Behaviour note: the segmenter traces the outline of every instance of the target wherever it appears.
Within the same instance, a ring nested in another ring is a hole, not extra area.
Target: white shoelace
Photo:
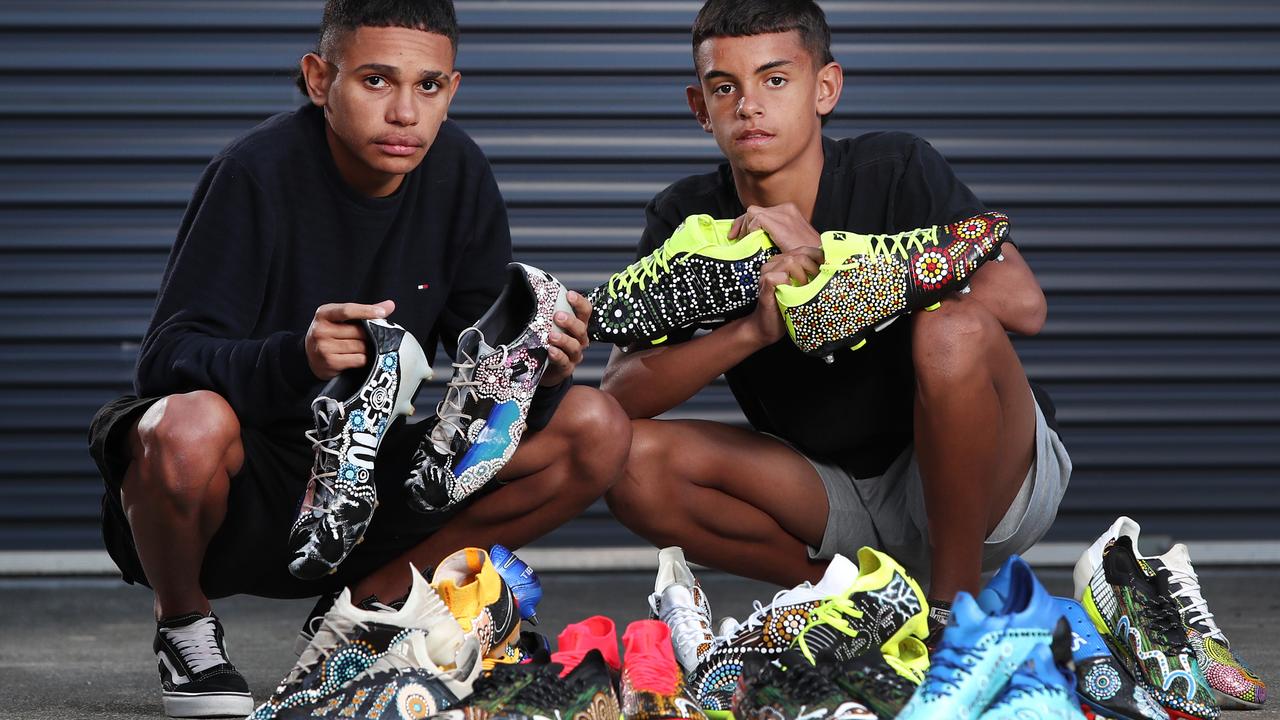
[[[215,618],[206,616],[185,627],[171,628],[163,628],[162,633],[174,645],[182,659],[193,675],[228,661],[217,644]]]
[[[1222,631],[1217,625],[1213,614],[1208,608],[1207,601],[1203,598],[1198,580],[1195,575],[1170,567],[1166,567],[1170,575],[1171,582],[1179,584],[1181,588],[1171,593],[1176,598],[1186,598],[1180,603],[1183,612],[1184,622],[1189,625],[1196,623],[1201,623],[1210,630],[1203,635],[1213,638],[1229,646],[1229,642]]]
[[[437,406],[436,411],[439,421],[431,434],[431,442],[436,451],[442,455],[447,455],[451,452],[450,441],[453,437],[466,434],[465,426],[473,419],[463,411],[467,398],[480,383],[472,379],[479,357],[470,355],[462,349],[462,340],[468,332],[474,332],[480,335],[483,342],[483,335],[478,328],[472,326],[467,328],[459,335],[458,352],[462,360],[451,364],[454,369],[453,375],[446,388],[445,396]],[[508,350],[507,346],[501,344],[498,349],[502,350],[502,362],[505,363]]]
[[[753,613],[734,629],[731,634],[715,638],[718,644],[726,642],[732,637],[744,631],[763,625],[764,619],[775,607],[784,595],[799,590],[812,589],[813,584],[807,581],[793,588],[778,590],[768,605],[764,605],[758,600],[753,601]]]
[[[335,446],[341,435],[341,424],[334,422],[335,418],[330,418],[329,423],[331,428],[336,425],[339,429],[328,438],[320,438],[317,430],[304,430],[305,437],[311,442],[313,450],[339,458],[342,456]],[[327,480],[337,477],[337,469],[326,472],[316,472],[322,464],[318,461],[313,465],[311,478],[314,483],[326,491],[325,497],[333,498],[336,494],[333,487]],[[303,506],[303,512],[312,512],[318,510],[324,513],[332,512],[331,508],[311,503]],[[336,420],[341,421],[345,416],[345,407],[339,402],[334,404],[337,410],[337,416]],[[313,500],[320,492],[313,492],[312,496]],[[317,397],[317,402],[322,399]]]
[[[712,641],[709,620],[696,608],[684,605],[673,605],[662,610],[661,619],[670,627],[672,632],[673,644],[678,647],[697,647],[699,644]]]
[[[323,622],[293,668],[280,684],[280,689],[286,688],[301,679],[317,664],[330,654],[333,650],[349,641],[354,630],[366,628],[365,624],[335,613],[326,615]]]

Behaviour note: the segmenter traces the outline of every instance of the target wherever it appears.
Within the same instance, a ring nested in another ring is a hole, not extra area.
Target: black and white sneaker
[[[412,400],[422,382],[430,377],[431,370],[421,346],[411,333],[391,322],[376,319],[363,321],[369,343],[371,361],[369,367],[345,372],[332,379],[312,404],[317,430],[307,432],[316,453],[311,476],[290,535],[291,573],[301,579],[315,579],[333,572],[362,539],[377,506],[373,464],[387,429],[398,416],[413,414]]]
[[[163,694],[163,707],[167,716],[177,718],[200,717],[244,717],[254,709],[253,701],[247,683],[227,657],[224,632],[216,616],[193,613],[159,622],[153,645],[158,661]]]

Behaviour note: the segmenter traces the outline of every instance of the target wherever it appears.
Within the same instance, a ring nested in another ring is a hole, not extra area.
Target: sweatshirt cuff
[[[287,337],[283,341],[280,354],[281,371],[284,379],[294,391],[300,395],[309,389],[319,381],[310,368],[305,348],[305,335],[297,333],[286,333]]]
[[[551,420],[558,406],[573,384],[573,377],[571,376],[555,386],[545,387],[541,386],[537,389],[531,401],[527,417],[527,427],[529,432],[536,432],[546,427]]]

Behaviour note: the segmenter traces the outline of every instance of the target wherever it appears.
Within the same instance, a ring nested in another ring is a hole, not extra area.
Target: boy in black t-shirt
[[[392,425],[386,432],[374,473],[380,503],[366,535],[334,575],[309,582],[290,575],[288,539],[314,454],[302,432],[313,424],[309,404],[327,379],[369,363],[359,320],[390,317],[420,338],[430,354],[439,340],[452,355],[458,334],[489,308],[503,287],[512,253],[506,211],[488,163],[473,142],[445,116],[461,78],[455,70],[456,20],[450,0],[329,0],[317,50],[301,59],[301,86],[312,102],[295,112],[277,115],[230,144],[208,165],[183,220],[138,362],[134,396],[114,401],[100,411],[90,431],[91,450],[106,480],[102,523],[108,550],[128,581],[145,583],[155,590],[156,639],[166,712],[174,716],[245,716],[254,708],[244,680],[227,659],[221,629],[208,598],[243,593],[272,597],[308,597],[351,586],[353,599],[397,600],[409,587],[409,561],[426,570],[462,546],[524,545],[576,516],[611,485],[626,459],[630,423],[613,398],[592,388],[572,387],[572,372],[583,356],[590,305],[577,293],[568,293],[575,315],[556,313],[547,369],[529,412],[530,432],[487,490],[442,518],[412,512],[403,484],[427,423]]]
[[[650,201],[638,256],[650,254],[690,214],[736,219],[730,238],[763,228],[782,252],[763,265],[756,310],[709,333],[670,338],[662,347],[613,354],[602,387],[617,398],[633,420],[633,442],[625,474],[606,497],[621,522],[657,545],[679,544],[698,563],[786,585],[817,578],[834,552],[851,556],[864,544],[886,550],[920,578],[931,577],[930,596],[943,609],[957,590],[977,591],[981,573],[1037,541],[1052,524],[1071,466],[1059,439],[1048,397],[1029,384],[1006,332],[1034,335],[1045,321],[1045,301],[1038,283],[1015,247],[1004,245],[1004,262],[986,264],[973,276],[970,294],[948,297],[936,312],[917,312],[870,337],[862,350],[837,353],[833,364],[802,354],[788,338],[773,292],[779,284],[808,282],[823,261],[818,234],[829,229],[883,234],[956,221],[985,210],[928,142],[904,133],[873,133],[838,141],[822,137],[823,120],[840,100],[844,72],[830,54],[830,32],[821,9],[810,0],[708,0],[693,26],[693,51],[699,84],[686,90],[696,120],[715,140],[728,161],[715,172],[679,180]],[[683,402],[723,373],[754,431],[702,421],[650,421]]]

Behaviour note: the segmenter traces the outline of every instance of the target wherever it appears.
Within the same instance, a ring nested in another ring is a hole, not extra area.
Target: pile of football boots
[[[757,602],[753,613],[741,621],[726,617],[714,633],[709,602],[677,547],[660,550],[657,580],[649,602],[653,615],[670,626],[674,649],[690,693],[710,718],[767,718],[771,720],[892,717],[908,702],[928,667],[928,653],[923,642],[927,632],[927,605],[919,586],[893,558],[867,547],[858,552],[858,565],[837,554],[818,583],[806,583],[777,593],[768,605]]]
[[[861,234],[834,230],[820,235],[824,259],[817,275],[802,285],[778,285],[775,296],[791,339],[802,352],[830,360],[837,349],[862,347],[868,337],[909,312],[935,309],[947,294],[967,290],[974,273],[989,260],[1003,260],[999,247],[1009,239],[1009,220],[1003,213],[987,212],[950,224],[922,227],[895,234]],[[661,246],[616,274],[588,294],[594,309],[588,328],[591,339],[626,347],[646,347],[665,343],[672,334],[714,327],[750,313],[758,301],[760,268],[779,251],[764,231],[758,230],[736,239],[727,238],[733,222],[698,214],[687,218]]]
[[[1205,603],[1183,545],[1159,557],[1142,557],[1131,549],[1138,525],[1123,517],[1081,560],[1075,574],[1082,601],[1050,596],[1025,560],[1011,556],[977,597],[961,592],[954,598],[948,623],[932,652],[924,646],[928,608],[916,583],[891,557],[866,547],[859,551],[857,564],[837,554],[821,580],[779,592],[768,605],[757,602],[753,613],[741,622],[727,617],[715,633],[709,600],[677,547],[660,550],[658,576],[649,603],[652,614],[670,628],[674,653],[688,693],[711,719],[801,720],[843,718],[975,718],[983,720],[1059,719],[1166,720],[1177,718],[1214,719],[1219,707],[1241,709],[1261,706],[1266,686],[1233,653]]]

